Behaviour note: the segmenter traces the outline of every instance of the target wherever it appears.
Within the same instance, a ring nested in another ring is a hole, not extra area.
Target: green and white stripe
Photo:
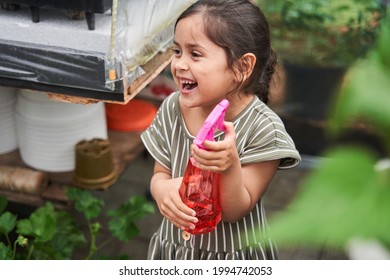
[[[183,240],[180,230],[164,218],[159,229],[152,238],[149,250],[149,258],[155,259],[277,259],[276,249],[267,234],[267,225],[262,200],[260,200],[252,212],[236,223],[221,222],[213,232],[197,236],[191,236],[190,241]],[[286,131],[283,122],[272,110],[256,97],[233,121],[236,133],[237,148],[242,165],[258,162],[277,159],[281,159],[280,169],[292,168],[298,164],[301,159],[293,141]],[[179,106],[179,93],[173,93],[165,99],[158,112],[155,119],[149,128],[141,135],[144,145],[156,161],[172,171],[173,178],[183,176],[186,167],[190,156],[190,146],[195,137],[188,132],[183,120]],[[215,135],[216,142],[224,138],[224,133],[219,131]],[[253,231],[262,232],[263,236],[255,236]]]

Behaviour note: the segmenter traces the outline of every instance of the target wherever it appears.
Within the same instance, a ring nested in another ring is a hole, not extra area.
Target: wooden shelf
[[[123,94],[118,97],[118,94],[113,94],[110,92],[100,92],[76,89],[56,89],[49,86],[43,86],[45,87],[44,91],[49,92],[56,90],[55,94],[50,94],[50,97],[57,100],[74,103],[80,103],[84,104],[102,101],[108,103],[127,104],[132,99],[155,78],[164,70],[171,61],[172,57],[172,54],[169,50],[165,52],[160,52],[144,65],[142,67],[145,72],[144,74],[135,79],[133,83],[125,86],[127,89]]]
[[[38,194],[32,194],[7,190],[0,187],[0,195],[6,196],[8,200],[12,202],[36,206],[40,206],[48,201],[52,202],[55,207],[59,209],[67,209],[71,207],[71,203],[68,199],[66,193],[66,186],[75,187],[72,182],[73,176],[73,172],[47,172],[49,185]],[[119,173],[118,178],[121,174],[132,161],[145,151],[145,149],[140,138],[140,132],[125,132],[111,131],[108,131],[108,138],[112,147],[114,164],[118,167]],[[18,150],[1,155],[0,156],[0,164],[10,166],[16,166],[29,168],[23,161]],[[110,186],[100,190],[104,191],[107,190]]]

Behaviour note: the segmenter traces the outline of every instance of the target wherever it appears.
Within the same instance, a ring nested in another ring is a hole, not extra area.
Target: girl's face
[[[224,50],[207,38],[203,31],[203,24],[201,15],[195,14],[179,21],[176,26],[173,51],[174,55],[171,65],[171,70],[175,81],[180,91],[182,105],[189,107],[198,107],[213,106],[221,100],[234,87],[236,79],[232,70],[228,68],[226,55]]]

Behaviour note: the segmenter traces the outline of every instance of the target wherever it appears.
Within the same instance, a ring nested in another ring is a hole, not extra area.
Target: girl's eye
[[[181,54],[181,53],[180,49],[176,48],[172,48],[172,51],[175,56],[176,54],[176,56]]]
[[[200,56],[202,55],[198,52],[193,51],[191,54],[194,58],[202,57]]]

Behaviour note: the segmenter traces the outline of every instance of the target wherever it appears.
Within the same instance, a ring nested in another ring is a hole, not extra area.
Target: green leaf
[[[30,236],[34,237],[36,242],[45,242],[51,239],[55,233],[56,227],[55,211],[53,205],[50,203],[46,203],[45,205],[39,208],[34,212],[32,213],[28,219],[19,220],[17,223],[17,233],[24,235]]]
[[[97,198],[91,195],[91,193],[85,190],[78,189],[74,188],[69,188],[67,194],[69,198],[75,202],[75,209],[80,212],[84,214],[87,218],[88,219],[96,218],[100,215],[101,209],[104,204],[103,200]]]
[[[153,204],[148,201],[144,196],[140,195],[136,195],[132,196],[125,202],[116,209],[108,212],[107,215],[111,217],[116,217],[121,216],[130,218],[133,220],[138,220],[144,217],[148,214],[154,213],[154,208]]]
[[[301,244],[323,245],[325,241],[328,245],[342,247],[352,238],[356,237],[380,240],[386,244],[390,244],[390,202],[390,189],[389,180],[384,180],[383,174],[373,168],[377,160],[368,152],[355,148],[340,148],[331,151],[325,156],[330,159],[324,161],[306,180],[295,198],[286,211],[275,215],[270,220],[271,232],[276,242],[282,245]]]
[[[57,227],[56,232],[51,241],[51,243],[54,249],[58,254],[58,258],[63,259],[71,259],[74,249],[79,248],[87,244],[85,237],[81,230],[76,225],[75,221],[70,213],[65,211],[59,211],[56,215],[57,223]]]
[[[11,260],[12,258],[12,250],[4,244],[5,243],[0,242],[0,260]]]
[[[63,211],[55,211],[51,204],[46,204],[45,207],[40,208],[29,217],[29,219],[22,220],[18,222],[18,233],[35,237],[34,244],[33,259],[40,259],[44,260],[49,259],[70,259],[73,253],[74,249],[86,244],[85,238],[82,232],[78,228],[73,218],[69,212]]]
[[[110,230],[115,237],[124,242],[126,242],[135,237],[139,235],[139,230],[135,223],[131,219],[129,222],[126,218],[120,217],[119,217],[110,221],[108,225]]]
[[[7,211],[8,212],[4,212],[1,216],[0,214],[0,234],[7,234],[9,233],[15,228],[17,220],[17,217],[13,214]]]
[[[124,203],[121,206],[114,210],[109,211],[107,215],[114,218],[108,224],[109,228],[114,236],[120,240],[125,242],[138,235],[139,231],[135,223],[135,221],[139,220],[149,214],[154,213],[154,207],[152,203],[148,202],[144,196],[132,196]]]
[[[389,142],[390,128],[390,112],[389,108],[390,100],[390,55],[388,49],[390,42],[390,19],[383,24],[379,40],[378,47],[370,52],[366,59],[358,62],[351,68],[347,75],[346,84],[342,89],[339,99],[335,101],[334,111],[330,121],[330,133],[339,133],[342,128],[351,121],[359,119],[369,120],[378,130],[384,137],[385,142]]]
[[[7,198],[3,196],[0,196],[0,213],[1,213],[6,209],[7,205]]]
[[[390,124],[390,112],[389,108],[390,100],[390,71],[386,70],[378,59],[378,56],[371,55],[369,60],[362,61],[354,66],[347,75],[348,84],[343,89],[335,109],[332,120],[332,124],[337,131],[347,123],[353,119],[360,118],[368,119],[380,128],[389,130]]]
[[[50,242],[42,242],[44,243],[38,242],[39,243],[34,242],[34,248],[33,253],[31,257],[31,259],[38,260],[56,260],[61,259],[60,256],[56,250],[51,246]]]

